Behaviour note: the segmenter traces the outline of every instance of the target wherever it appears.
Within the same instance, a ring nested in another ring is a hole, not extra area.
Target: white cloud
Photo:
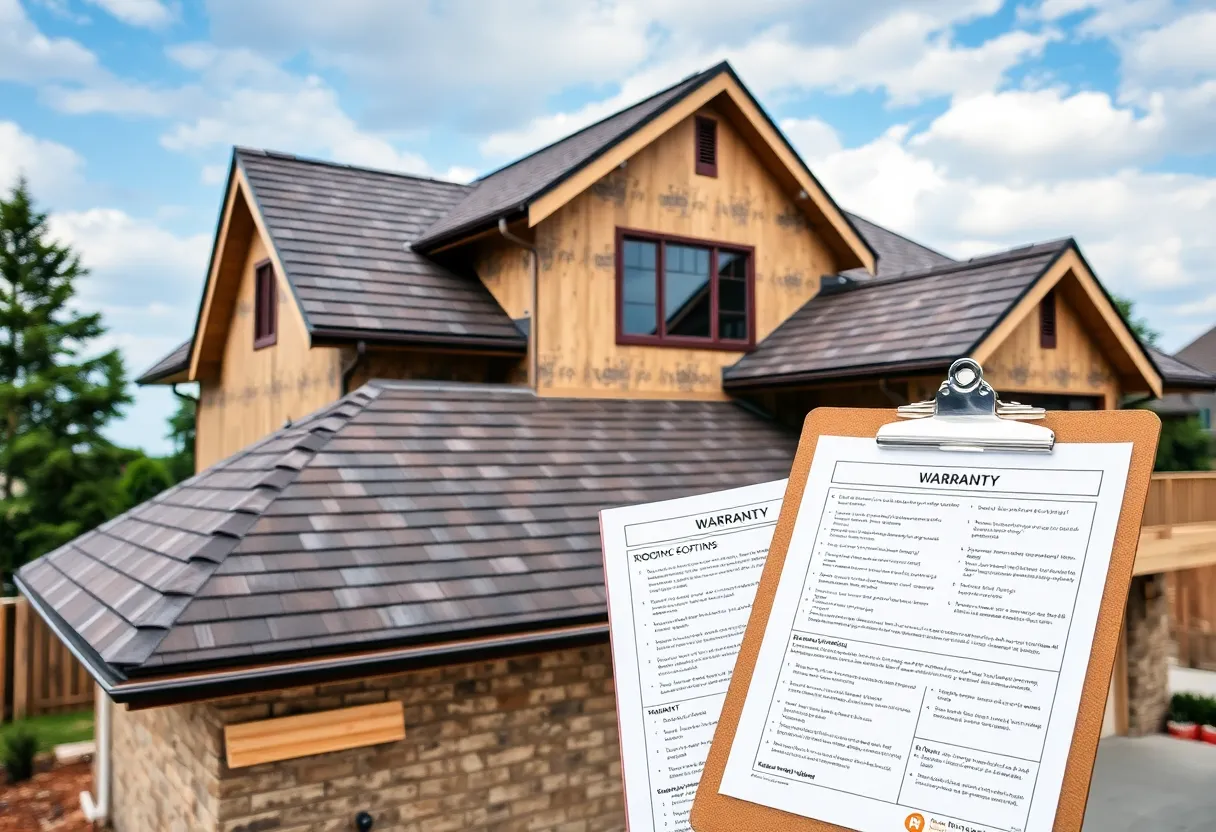
[[[1216,74],[1216,9],[1198,12],[1181,17],[1164,26],[1139,32],[1123,50],[1124,74],[1132,86],[1164,81],[1186,84]]]
[[[28,83],[56,79],[86,79],[100,70],[95,55],[76,41],[66,38],[47,38],[30,20],[17,0],[0,0],[0,79]]]
[[[31,190],[39,202],[56,202],[70,198],[81,183],[82,158],[73,150],[61,144],[29,135],[13,122],[0,121],[0,190],[8,190],[22,174],[29,180]]]
[[[950,14],[936,7],[927,10],[910,7],[889,12],[851,40],[838,44],[807,44],[797,26],[787,23],[774,25],[736,46],[664,48],[662,60],[627,75],[615,94],[573,110],[537,116],[522,126],[493,132],[479,144],[481,152],[489,158],[514,158],[599,120],[696,71],[702,70],[723,59],[729,60],[752,91],[762,99],[818,89],[843,94],[864,90],[885,92],[892,105],[911,105],[932,97],[980,93],[997,87],[1011,68],[1039,52],[1057,35],[1053,32],[1009,31],[973,47],[959,46],[949,36],[950,25],[995,11],[1000,5],[988,2],[952,7]]]
[[[476,177],[478,172],[474,169],[466,166],[455,165],[448,168],[444,173],[440,174],[440,178],[463,184],[470,182]]]
[[[833,127],[820,119],[812,117],[803,119],[788,118],[781,121],[778,126],[786,136],[800,151],[804,158],[809,160],[822,158],[838,152],[842,149],[839,136]]]
[[[158,28],[168,25],[175,18],[175,12],[159,0],[85,0],[90,4],[101,8],[122,22],[134,26],[153,28]]]
[[[991,92],[958,100],[911,143],[934,159],[947,160],[953,170],[1003,170],[1008,174],[1041,176],[1074,175],[1079,171],[1105,170],[1163,152],[1167,126],[1160,97],[1152,103],[1152,108],[1141,116],[1129,108],[1119,108],[1106,93],[1086,91],[1070,95],[1061,88]]]

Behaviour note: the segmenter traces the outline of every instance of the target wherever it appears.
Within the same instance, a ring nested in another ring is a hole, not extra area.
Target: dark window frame
[[[1039,323],[1040,345],[1041,349],[1056,349],[1058,340],[1058,312],[1055,288],[1053,287],[1044,295],[1039,305]]]
[[[254,307],[253,311],[254,323],[253,329],[254,339],[253,345],[255,350],[271,346],[277,342],[278,300],[278,290],[275,272],[272,262],[268,258],[254,265]]]
[[[755,247],[747,245],[693,238],[622,227],[617,227],[615,237],[615,302],[616,344],[624,346],[653,346],[743,352],[752,350],[756,344],[755,269]],[[684,336],[672,336],[662,333],[666,322],[661,312],[664,308],[664,281],[665,247],[667,243],[710,248],[711,299],[710,304],[711,337],[707,338]],[[624,244],[626,240],[637,240],[657,243],[656,262],[656,335],[626,334],[624,326]],[[726,340],[719,337],[719,296],[718,254],[720,250],[746,255],[746,314],[747,340]]]
[[[716,120],[705,116],[696,116],[694,120],[694,147],[695,173],[698,175],[716,178],[718,174],[718,125]],[[701,155],[702,145],[702,130],[708,130],[714,158],[712,163],[702,161]]]

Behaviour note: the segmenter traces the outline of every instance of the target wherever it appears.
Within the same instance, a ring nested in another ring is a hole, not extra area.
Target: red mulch
[[[79,794],[92,788],[91,762],[79,762],[36,774],[31,780],[11,785],[0,785],[0,832],[87,832],[93,828],[86,820],[80,808]]]

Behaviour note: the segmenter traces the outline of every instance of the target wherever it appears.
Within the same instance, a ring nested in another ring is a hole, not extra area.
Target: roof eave
[[[567,621],[553,622],[544,628],[492,633],[455,640],[386,647],[355,653],[339,653],[318,657],[315,650],[304,650],[275,657],[250,655],[241,665],[218,665],[208,668],[170,668],[161,673],[127,677],[106,689],[112,700],[137,708],[163,706],[226,696],[243,695],[309,685],[340,682],[372,675],[403,672],[459,662],[473,662],[550,649],[557,646],[567,647],[604,641],[609,629],[604,615]]]
[[[755,376],[733,379],[723,376],[723,389],[730,391],[780,390],[814,384],[818,385],[835,381],[852,382],[889,378],[892,373],[903,374],[945,370],[958,355],[911,361],[856,365],[850,367],[772,375]]]
[[[189,366],[187,364],[182,366],[166,368],[154,373],[147,373],[135,379],[136,385],[141,386],[171,385],[188,381]]]
[[[481,336],[450,336],[411,332],[391,332],[350,328],[315,328],[312,335],[314,345],[342,344],[362,341],[369,345],[437,347],[448,347],[458,350],[474,350],[480,352],[497,352],[509,355],[526,354],[528,346],[527,338],[497,338]]]

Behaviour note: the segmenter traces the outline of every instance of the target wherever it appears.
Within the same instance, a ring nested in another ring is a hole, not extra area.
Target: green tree
[[[171,474],[169,466],[164,460],[142,456],[126,465],[119,482],[119,491],[123,503],[121,510],[125,511],[147,501],[173,485],[175,481]]]
[[[196,431],[196,400],[183,396],[179,396],[177,409],[169,419],[169,430],[167,437],[173,442],[174,452],[167,460],[168,468],[174,482],[178,482],[195,474],[195,459],[194,454]]]
[[[0,203],[0,575],[109,518],[119,503],[115,485],[123,467],[136,454],[110,444],[100,433],[129,400],[121,357],[116,350],[95,354],[97,340],[105,331],[99,314],[86,314],[73,307],[77,281],[88,275],[71,249],[50,239],[45,214],[36,209],[24,179]]]
[[[1152,346],[1156,346],[1160,337],[1160,333],[1151,327],[1145,318],[1136,317],[1134,310],[1134,301],[1128,298],[1112,294],[1112,299],[1122,317],[1129,327],[1143,343]]]
[[[1191,471],[1210,470],[1212,459],[1212,444],[1210,435],[1203,430],[1197,417],[1192,415],[1184,417],[1164,416],[1154,467],[1155,471]]]

